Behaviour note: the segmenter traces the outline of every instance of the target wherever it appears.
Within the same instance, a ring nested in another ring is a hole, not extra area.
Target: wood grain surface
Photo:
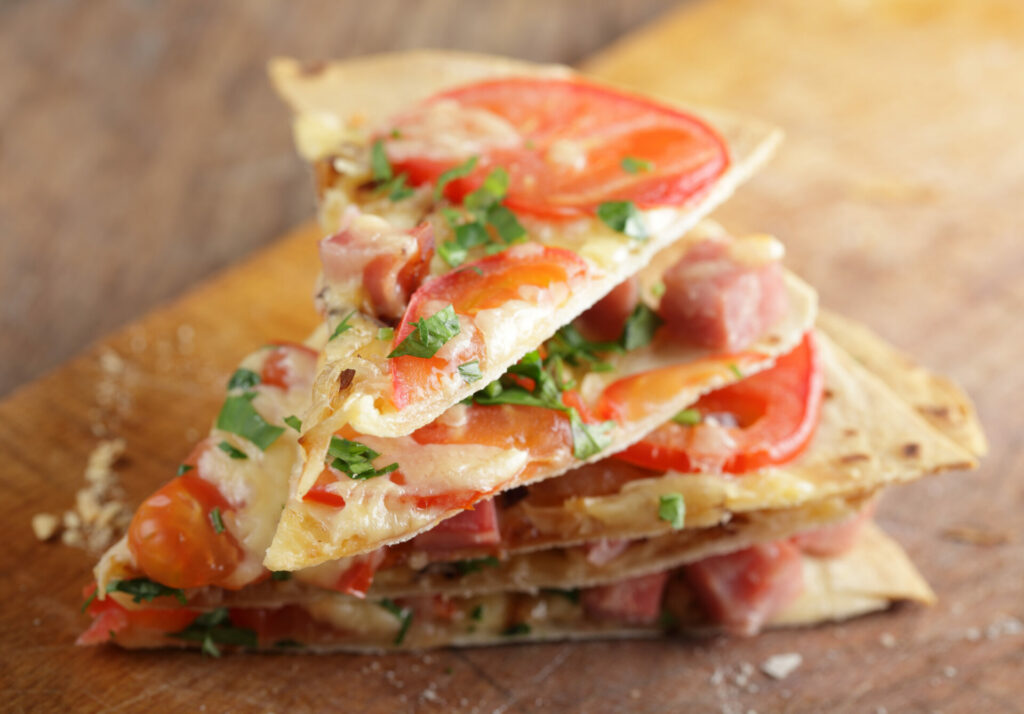
[[[1024,140],[1024,6],[1014,2],[875,2],[814,3],[733,1],[695,3],[592,59],[585,67],[600,76],[655,92],[750,112],[783,125],[789,134],[778,158],[717,216],[735,229],[774,231],[788,244],[790,264],[819,287],[824,303],[870,324],[930,365],[954,376],[975,396],[993,448],[979,473],[944,475],[891,492],[878,519],[904,545],[941,597],[933,609],[903,608],[836,626],[766,634],[755,639],[540,645],[382,657],[235,656],[214,661],[189,653],[129,653],[110,648],[78,649],[70,644],[85,623],[76,606],[91,563],[79,550],[36,543],[28,527],[31,514],[69,507],[90,450],[105,432],[127,439],[127,461],[118,468],[134,501],[166,479],[217,411],[220,388],[239,356],[271,337],[298,338],[315,321],[307,294],[315,268],[314,232],[299,232],[122,331],[0,404],[0,512],[7,546],[0,551],[1,684],[4,708],[14,711],[205,711],[500,712],[1020,712],[1024,646],[1024,452],[1022,442],[1024,263]],[[224,219],[236,231],[260,233],[287,215],[262,206]],[[748,669],[783,651],[803,654],[803,666],[781,682]],[[222,117],[225,126],[202,123],[177,138],[185,152],[201,130],[216,133],[235,120]],[[127,210],[124,183],[107,195],[111,210]],[[211,169],[230,172],[231,152],[209,157]],[[122,372],[102,369],[108,349],[125,360]],[[989,546],[965,541],[965,532],[989,537]],[[125,272],[142,257],[125,255]]]
[[[269,242],[313,214],[309,175],[292,148],[287,113],[266,82],[265,61],[276,54],[316,59],[418,47],[446,47],[507,54],[540,61],[575,62],[640,23],[676,4],[678,0],[517,0],[300,0],[245,0],[241,2],[118,0],[0,0],[0,395],[66,360],[92,341]]]

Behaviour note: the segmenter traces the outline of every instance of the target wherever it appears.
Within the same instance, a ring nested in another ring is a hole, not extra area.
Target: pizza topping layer
[[[651,469],[675,470],[680,472],[743,473],[792,460],[806,448],[818,423],[824,386],[823,367],[813,334],[808,332],[797,349],[780,358],[772,368],[705,395],[695,404],[615,457]]]
[[[663,595],[669,576],[669,572],[660,572],[602,586],[587,588],[582,591],[580,598],[586,615],[596,621],[611,621],[639,625],[655,623],[661,613]]]
[[[738,239],[731,244],[708,240],[693,247],[675,264],[666,271],[663,277],[664,290],[658,310],[670,329],[678,338],[711,348],[732,351],[744,349],[770,325],[775,323],[786,311],[786,293],[781,265],[781,244],[762,235]]]
[[[578,80],[509,78],[471,84],[442,93],[392,121],[385,135],[397,128],[400,137],[385,143],[395,170],[407,173],[411,184],[434,183],[444,172],[474,156],[479,159],[470,173],[446,184],[443,194],[455,203],[481,185],[492,168],[504,167],[510,176],[507,204],[513,211],[560,219],[594,212],[603,201],[630,201],[642,207],[683,204],[705,189],[730,165],[725,145],[712,129],[694,117],[652,101]],[[623,160],[642,156],[649,161],[644,171],[624,171]]]

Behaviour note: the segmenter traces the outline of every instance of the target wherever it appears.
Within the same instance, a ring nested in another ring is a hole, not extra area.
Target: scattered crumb
[[[786,653],[774,655],[760,665],[761,671],[768,676],[774,679],[779,680],[785,679],[801,665],[803,661],[802,656],[798,653]]]
[[[633,689],[630,691],[630,695],[631,699],[637,700],[641,698],[641,691],[638,689]]]
[[[980,640],[982,635],[980,628],[974,627],[966,629],[964,637],[967,641],[975,642]]]
[[[721,684],[724,680],[725,672],[718,668],[715,668],[708,682],[713,685],[717,685]]]
[[[1018,635],[1024,633],[1024,622],[1014,617],[1006,616],[1002,616],[985,628],[985,637],[989,640],[993,640],[1003,636],[1012,635]]]
[[[946,666],[943,670],[943,674],[948,678],[952,678],[956,676],[957,672],[956,668],[952,666]]]
[[[41,541],[46,541],[52,538],[56,534],[60,524],[58,517],[48,513],[40,513],[33,516],[32,521],[32,528],[37,539]]]
[[[421,692],[420,698],[426,701],[437,704],[443,704],[444,700],[438,695],[432,684],[429,687]]]
[[[123,502],[124,496],[112,467],[124,453],[125,443],[121,438],[99,442],[90,455],[83,475],[87,485],[77,492],[73,507],[63,513],[61,517],[46,513],[36,514],[31,521],[33,530],[39,540],[49,540],[59,532],[62,543],[98,554],[110,546],[127,527],[131,517],[131,509]]]
[[[896,639],[890,632],[885,632],[880,636],[879,640],[883,647],[891,649],[896,646]]]
[[[969,526],[957,526],[945,529],[941,535],[948,540],[971,545],[987,547],[1006,544],[1012,542],[1012,535],[1006,530],[995,531]]]

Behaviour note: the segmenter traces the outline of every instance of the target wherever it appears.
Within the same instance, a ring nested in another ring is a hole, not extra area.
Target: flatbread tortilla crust
[[[402,642],[394,645],[400,623],[377,603],[339,594],[325,594],[320,600],[300,606],[310,616],[289,638],[304,643],[301,648],[282,649],[264,645],[263,650],[310,653],[351,652],[371,653],[395,650],[416,650],[455,646],[476,646],[560,640],[578,640],[657,637],[666,633],[663,628],[590,622],[584,619],[581,608],[559,594],[494,593],[480,598],[456,599],[457,610],[463,613],[449,624],[414,620]],[[874,526],[869,524],[856,547],[835,559],[804,558],[805,590],[799,598],[768,624],[768,628],[816,625],[886,609],[895,602],[904,601],[931,604],[935,596],[898,545]],[[678,619],[672,630],[684,635],[701,636],[721,632],[693,602],[683,610],[672,608]],[[148,630],[129,630],[118,634],[118,644],[127,648],[180,647],[185,643]],[[526,618],[530,631],[512,636],[507,633],[507,619],[517,613]],[[464,616],[478,604],[491,615],[478,623]],[[528,614],[540,612],[547,613],[543,619]]]

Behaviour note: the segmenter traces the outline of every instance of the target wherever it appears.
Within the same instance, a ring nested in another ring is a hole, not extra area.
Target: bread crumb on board
[[[62,543],[98,554],[110,546],[126,530],[131,518],[131,510],[124,501],[124,495],[113,467],[124,453],[125,443],[122,438],[100,441],[90,454],[84,472],[85,486],[76,493],[73,506],[59,516],[48,513],[39,513],[32,517],[32,530],[39,541],[49,541],[59,534]]]
[[[771,656],[764,662],[760,666],[761,671],[766,675],[776,680],[781,680],[786,678],[802,665],[803,659],[799,653],[783,653]]]

